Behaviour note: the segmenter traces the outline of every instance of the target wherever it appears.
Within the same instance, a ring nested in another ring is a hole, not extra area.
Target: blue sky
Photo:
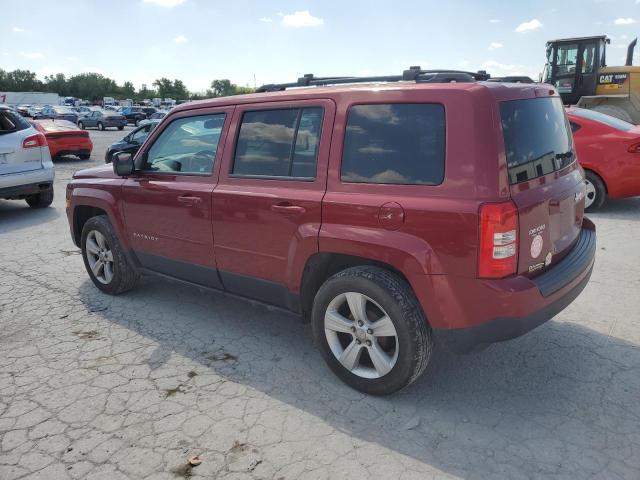
[[[397,74],[410,65],[434,68],[486,69],[491,75],[524,74],[537,77],[543,66],[545,40],[564,37],[607,34],[612,40],[608,56],[610,65],[623,63],[629,41],[640,34],[640,0],[484,1],[325,0],[321,1],[163,0],[0,0],[3,11],[0,69],[28,68],[41,76],[59,71],[69,75],[86,71],[98,72],[122,82],[130,79],[138,88],[162,76],[182,79],[190,90],[205,90],[215,78],[228,78],[241,85],[257,84],[292,81],[302,74],[311,72],[317,75],[344,75]],[[640,64],[639,47],[636,52],[635,64]]]

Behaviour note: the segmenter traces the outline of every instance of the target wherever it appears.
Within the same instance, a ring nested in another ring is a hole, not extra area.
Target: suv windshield
[[[571,133],[562,102],[558,96],[553,98],[541,98],[507,101],[501,103],[501,116],[507,161],[509,178],[511,184],[523,182],[557,171],[571,164],[575,159]]]
[[[576,108],[569,111],[573,114],[573,115],[605,124],[615,129],[622,131],[629,131],[636,127],[635,125],[619,119],[596,111],[586,109]]]

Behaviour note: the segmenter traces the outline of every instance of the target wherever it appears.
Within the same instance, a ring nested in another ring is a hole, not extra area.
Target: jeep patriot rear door
[[[222,163],[219,182],[213,193],[215,254],[222,281],[226,290],[280,306],[293,307],[288,291],[296,291],[306,259],[318,250],[318,237],[321,221],[321,204],[326,188],[327,165],[335,107],[331,100],[309,100],[293,102],[273,102],[245,105],[236,108]]]

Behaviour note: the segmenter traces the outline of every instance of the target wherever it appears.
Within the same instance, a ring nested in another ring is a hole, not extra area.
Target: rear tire
[[[77,125],[78,125],[79,128],[83,130],[85,129],[84,125],[82,121],[79,121]]]
[[[104,131],[105,129],[104,124],[102,122],[98,122],[97,125],[97,126],[100,131]]]
[[[51,205],[53,201],[54,197],[54,192],[52,187],[50,190],[26,197],[26,202],[30,207],[35,209],[40,208],[45,208]]]
[[[318,291],[314,300],[312,314],[312,325],[315,342],[329,367],[340,379],[353,388],[367,394],[384,395],[395,392],[410,384],[421,375],[429,361],[433,346],[432,333],[420,305],[411,288],[404,279],[387,270],[371,265],[346,269],[329,278]],[[350,349],[358,352],[355,367],[347,368],[344,360]],[[351,299],[365,298],[360,314],[351,308]],[[339,327],[334,330],[332,318],[337,313]],[[385,319],[385,326],[384,331],[380,322]],[[365,322],[357,321],[361,316]],[[379,356],[380,350],[384,353],[383,357]]]
[[[603,181],[597,174],[589,170],[585,171],[587,189],[585,197],[585,211],[591,212],[601,207],[607,198],[607,192]]]
[[[89,219],[82,228],[81,247],[84,264],[89,275],[95,286],[106,294],[115,295],[131,290],[135,285],[139,277],[138,273],[130,263],[116,236],[115,230],[106,216],[100,215]],[[96,268],[97,261],[102,262],[102,268]],[[90,246],[86,246],[88,238]],[[96,253],[96,247],[101,251]],[[100,238],[104,244],[100,245]],[[97,275],[93,270],[96,269]]]
[[[80,154],[79,157],[82,160],[86,160],[90,159],[90,154]]]
[[[629,123],[634,123],[631,117],[627,111],[620,107],[615,105],[597,105],[592,108],[594,111],[614,117]]]
[[[124,126],[118,126],[118,128],[117,126],[118,130],[122,131],[124,128]]]

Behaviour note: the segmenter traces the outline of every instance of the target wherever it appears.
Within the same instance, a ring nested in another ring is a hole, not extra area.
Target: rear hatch
[[[40,143],[33,138],[38,133],[28,122],[18,115],[5,109],[0,109],[0,175],[14,174],[37,170],[42,168],[42,157]]]
[[[561,99],[557,96],[504,101],[500,103],[502,129],[504,137],[511,197],[518,210],[519,218],[518,274],[534,277],[563,258],[575,244],[580,233],[584,210],[585,185],[583,173],[577,162],[571,131]]]

